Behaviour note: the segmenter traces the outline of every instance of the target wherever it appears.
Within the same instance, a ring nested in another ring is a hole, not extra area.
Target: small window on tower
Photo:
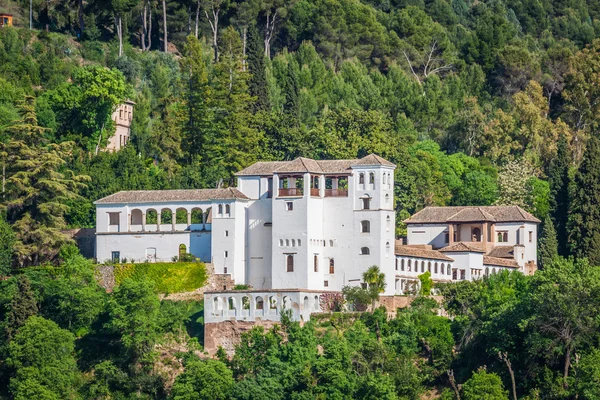
[[[335,272],[334,260],[332,257],[329,262],[329,272],[330,274],[334,274]]]
[[[367,198],[362,198],[363,205],[363,209],[365,210],[369,210],[370,208],[370,198],[366,197]]]
[[[359,176],[359,184],[364,184],[364,173],[360,173]]]
[[[293,202],[286,202],[286,210],[289,211],[293,211]]]
[[[328,281],[324,281],[324,287],[328,287],[329,286],[329,282]]]

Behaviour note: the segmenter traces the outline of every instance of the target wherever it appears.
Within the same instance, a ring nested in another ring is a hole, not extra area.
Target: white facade
[[[339,291],[345,285],[360,284],[363,271],[376,264],[388,278],[386,294],[395,294],[395,279],[393,185],[394,165],[373,154],[358,160],[317,161],[308,159],[297,159],[293,161],[257,163],[237,174],[238,188],[229,189],[121,192],[97,201],[97,235],[96,258],[101,262],[112,259],[142,261],[170,261],[184,252],[190,253],[206,262],[212,262],[216,273],[230,273],[236,284],[247,284],[257,290],[305,289],[311,291]]]

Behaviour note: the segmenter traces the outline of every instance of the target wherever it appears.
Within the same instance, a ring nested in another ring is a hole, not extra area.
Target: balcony
[[[279,197],[286,197],[303,196],[303,188],[280,188],[278,193]]]
[[[348,197],[348,189],[325,189],[325,197]]]
[[[318,197],[320,196],[319,189],[317,188],[311,188],[310,191],[310,195],[314,197]]]

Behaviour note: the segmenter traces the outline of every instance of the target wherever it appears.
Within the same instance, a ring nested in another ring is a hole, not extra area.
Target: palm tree
[[[380,293],[384,293],[386,285],[385,278],[385,274],[381,272],[378,266],[374,265],[368,268],[368,270],[363,273],[363,280],[367,285],[367,290],[369,294],[369,298],[371,299],[371,307],[372,311],[376,308]]]

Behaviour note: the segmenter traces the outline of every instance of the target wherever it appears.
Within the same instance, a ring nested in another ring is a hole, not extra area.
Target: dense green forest
[[[577,0],[260,0],[240,1],[218,0],[0,0],[0,11],[14,14],[14,27],[0,28],[0,158],[2,178],[0,213],[0,399],[122,399],[145,398],[206,399],[418,399],[429,390],[445,399],[600,399],[600,285],[600,142],[600,2]],[[159,300],[156,286],[145,277],[124,280],[109,294],[94,281],[94,265],[75,252],[64,229],[95,226],[93,201],[120,190],[194,188],[236,185],[232,174],[258,160],[286,160],[300,156],[324,159],[361,157],[373,151],[395,163],[395,197],[399,237],[406,231],[401,221],[426,205],[519,204],[543,221],[539,259],[543,270],[528,278],[516,272],[440,288],[450,319],[437,316],[431,299],[422,297],[389,321],[383,309],[358,315],[338,314],[300,326],[283,318],[280,328],[266,332],[256,329],[244,337],[231,360],[223,355],[207,361],[202,355],[202,303]],[[135,101],[131,142],[119,153],[101,151],[115,128],[110,116],[117,105],[128,99]]]

